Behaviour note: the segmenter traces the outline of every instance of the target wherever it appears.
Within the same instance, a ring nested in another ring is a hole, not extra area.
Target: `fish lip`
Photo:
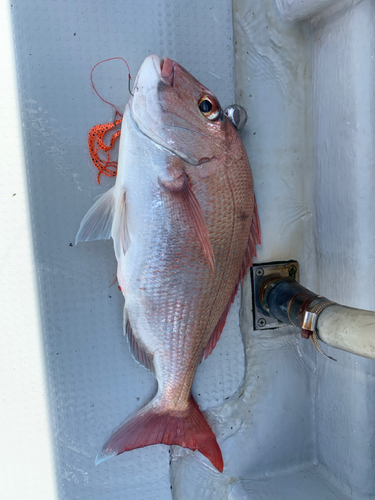
[[[156,73],[159,79],[165,83],[169,84],[173,83],[174,75],[174,71],[176,63],[172,60],[166,56],[161,59],[156,55],[154,54],[149,56],[152,60],[153,65]]]
[[[169,86],[173,86],[174,82],[174,72],[176,63],[172,60],[165,56],[161,61],[158,56],[153,54],[146,59],[151,59],[157,76],[158,80]],[[137,89],[139,77],[141,76],[139,71],[135,80],[133,88]]]
[[[171,86],[173,86],[174,82],[174,77],[175,61],[174,61],[167,57],[163,57],[160,61],[159,63],[160,73],[160,79],[165,83]]]

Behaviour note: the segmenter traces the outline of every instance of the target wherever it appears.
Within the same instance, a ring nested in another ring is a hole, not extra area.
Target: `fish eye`
[[[217,119],[220,115],[221,108],[220,107],[216,100],[209,96],[203,96],[199,101],[198,105],[199,109],[203,115],[211,121],[213,121]]]

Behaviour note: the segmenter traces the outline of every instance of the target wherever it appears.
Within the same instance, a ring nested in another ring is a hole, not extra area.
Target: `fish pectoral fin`
[[[201,354],[200,361],[201,362],[211,354],[221,336],[231,305],[234,301],[240,283],[246,274],[248,267],[252,265],[252,258],[256,256],[256,245],[261,243],[261,232],[258,211],[255,196],[254,198],[254,206],[253,210],[252,223],[244,256],[238,279],[231,296],[209,340]]]
[[[181,168],[180,172],[174,170],[173,180],[164,181],[160,180],[160,182],[167,192],[168,192],[178,200],[182,206],[182,209],[186,211],[194,229],[196,235],[201,246],[203,253],[206,258],[212,272],[214,269],[215,258],[208,230],[202,211],[201,207],[191,187],[189,179],[186,173]]]
[[[209,234],[201,208],[197,199],[192,189],[191,188],[189,180],[185,173],[185,179],[181,191],[181,197],[183,204],[189,215],[197,237],[201,245],[204,254],[212,271],[214,270],[215,257],[211,243]]]
[[[115,199],[113,192],[114,188],[112,187],[98,199],[85,215],[81,222],[79,230],[76,237],[76,243],[88,241],[109,239],[111,237],[111,233],[114,214]]]

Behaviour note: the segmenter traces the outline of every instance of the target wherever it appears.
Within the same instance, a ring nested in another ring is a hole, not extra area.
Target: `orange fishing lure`
[[[115,177],[117,174],[117,161],[111,159],[110,153],[117,139],[121,135],[121,130],[115,131],[111,138],[109,145],[104,144],[104,135],[108,132],[121,124],[123,115],[117,109],[113,104],[105,100],[98,92],[94,84],[92,75],[95,68],[101,63],[117,59],[123,60],[128,68],[129,84],[129,92],[132,94],[130,90],[130,79],[131,81],[130,69],[126,61],[120,57],[114,57],[98,62],[92,69],[90,76],[91,83],[94,90],[101,100],[114,108],[116,112],[114,122],[96,125],[92,127],[89,133],[88,140],[89,152],[92,160],[98,171],[97,181],[100,185],[100,177],[102,174],[110,177]],[[105,159],[101,158],[99,154],[101,152]],[[121,118],[116,119],[117,115]]]
[[[88,140],[89,150],[91,158],[98,171],[97,181],[100,185],[100,177],[102,174],[110,177],[115,177],[117,174],[117,161],[111,160],[110,156],[110,152],[114,145],[116,140],[120,135],[121,131],[117,130],[112,136],[110,143],[107,147],[104,142],[104,135],[115,127],[121,124],[122,120],[122,117],[113,123],[101,124],[92,127],[89,133]],[[103,151],[106,157],[104,160],[99,155],[99,151]]]

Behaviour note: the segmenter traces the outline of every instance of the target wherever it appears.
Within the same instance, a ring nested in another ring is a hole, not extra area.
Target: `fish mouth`
[[[173,86],[174,80],[174,73],[176,62],[167,57],[163,57],[161,61],[157,55],[151,55],[146,58],[143,64],[137,76],[134,85],[135,89],[136,88],[142,72],[142,67],[144,69],[147,67],[146,71],[150,71],[153,66],[158,79],[169,86]],[[152,65],[151,67],[150,62]]]
[[[173,86],[175,69],[179,64],[165,56],[161,61],[157,55],[150,55],[144,61],[138,73],[134,86],[134,95],[129,101],[130,114],[139,131],[155,143],[169,151],[191,165],[199,165],[199,160],[192,155],[186,155],[178,148],[176,144],[170,144],[164,139],[160,135],[157,130],[160,121],[155,121],[155,127],[151,126],[146,114],[144,114],[137,109],[138,96],[138,92],[142,92],[142,88],[150,93],[155,92],[154,98],[157,102],[157,93],[161,90],[160,86]],[[143,93],[143,103],[145,98]]]

